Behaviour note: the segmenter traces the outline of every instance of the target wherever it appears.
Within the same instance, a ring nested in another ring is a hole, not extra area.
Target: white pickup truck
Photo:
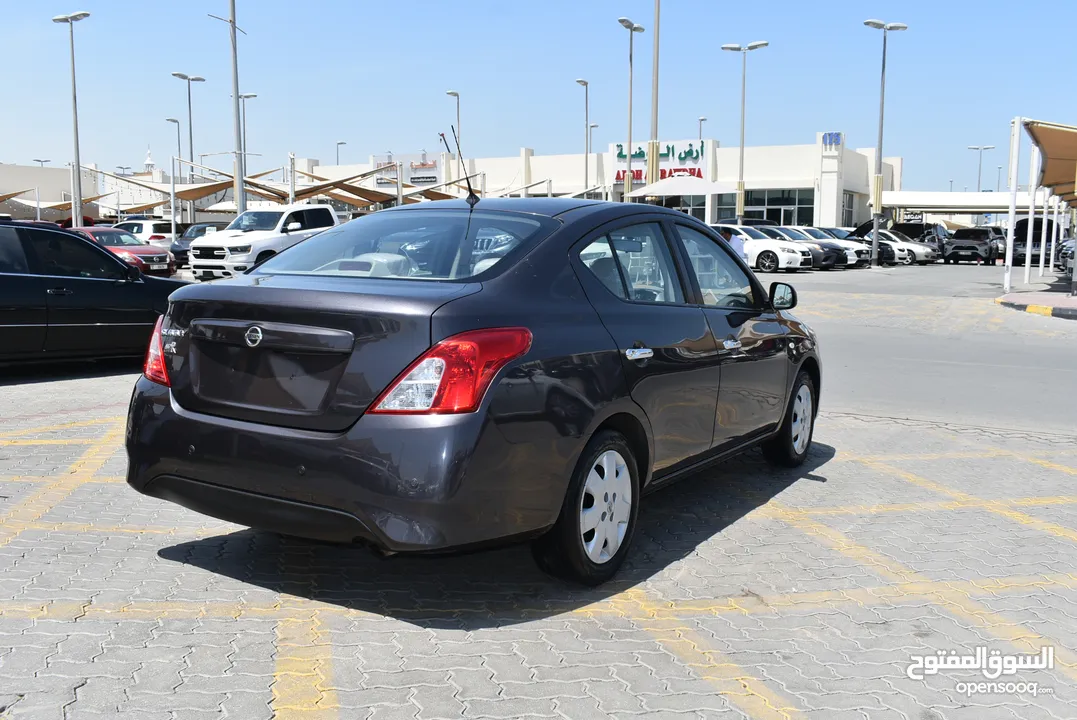
[[[264,210],[249,210],[239,215],[226,228],[193,241],[190,247],[189,263],[196,280],[206,280],[235,277],[263,260],[327,228],[338,224],[336,215],[329,205],[299,204]]]

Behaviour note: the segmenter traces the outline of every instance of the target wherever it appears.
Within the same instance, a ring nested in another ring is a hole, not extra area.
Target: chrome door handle
[[[652,358],[654,353],[650,348],[629,348],[624,351],[628,360],[640,360]]]
[[[723,348],[726,350],[737,350],[741,349],[742,345],[740,341],[731,339],[727,339],[723,341]]]

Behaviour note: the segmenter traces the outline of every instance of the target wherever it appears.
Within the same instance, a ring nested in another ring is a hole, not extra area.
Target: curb
[[[1015,310],[1048,317],[1052,317],[1073,320],[1077,320],[1077,308],[1062,308],[1043,305],[1027,304],[1023,304],[1005,301],[1000,298],[996,298],[995,303],[1007,308]]]

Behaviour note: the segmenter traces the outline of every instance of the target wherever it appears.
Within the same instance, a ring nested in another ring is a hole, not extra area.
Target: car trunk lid
[[[237,420],[316,431],[339,432],[351,426],[391,381],[431,345],[430,315],[447,302],[479,290],[478,284],[281,275],[247,275],[230,281],[189,286],[173,294],[161,333],[175,402],[189,410]]]

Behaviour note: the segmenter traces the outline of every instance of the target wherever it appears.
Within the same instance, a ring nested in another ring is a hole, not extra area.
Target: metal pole
[[[456,138],[458,147],[457,151],[459,166],[461,174],[460,179],[462,179],[468,174],[464,166],[464,162],[462,154],[462,140],[461,117],[461,110],[460,106],[461,102],[460,96],[458,93],[455,98],[456,100]]]
[[[78,119],[76,80],[75,67],[74,22],[69,20],[70,53],[72,94],[73,122],[74,141],[73,145],[74,153],[72,187],[73,191],[72,206],[72,227],[81,227],[83,214],[82,205],[81,172]]]
[[[480,176],[480,197],[486,197],[486,172],[482,172]]]
[[[233,129],[234,133],[235,160],[234,192],[237,214],[246,212],[245,183],[246,168],[242,145],[242,133],[240,113],[239,79],[237,45],[236,14],[236,0],[229,0],[230,13],[229,18],[232,64]]]
[[[1029,193],[1028,216],[1028,224],[1026,230],[1026,249],[1024,279],[1025,284],[1030,283],[1032,250],[1034,234],[1034,222],[1036,215],[1036,201],[1040,159],[1040,151],[1038,146],[1033,143],[1029,171],[1030,169],[1028,188]]]
[[[633,95],[632,91],[633,81],[633,52],[634,30],[629,29],[630,42],[629,47],[629,80],[628,97],[627,166],[625,180],[623,186],[623,201],[629,202],[628,194],[631,192],[632,186],[632,101]]]
[[[648,185],[658,181],[659,177],[658,120],[659,74],[660,14],[660,0],[655,0],[654,7],[652,82],[650,138],[647,152],[646,181]]]
[[[295,204],[295,153],[289,153],[289,204]]]
[[[1050,259],[1049,269],[1053,271],[1054,267],[1054,260],[1060,232],[1059,219],[1059,214],[1061,202],[1061,198],[1056,197],[1054,205],[1053,222],[1053,231],[1051,239]]]
[[[745,150],[745,124],[746,102],[746,66],[747,48],[743,48],[742,53],[742,82],[740,124],[739,161],[736,206],[737,224],[743,224],[745,209],[744,162]]]
[[[552,179],[547,179],[546,184],[547,193],[547,197],[553,197],[552,186]]]
[[[35,219],[40,222],[41,219],[41,208],[40,201],[39,188],[35,186],[35,204],[36,208]]]
[[[1039,277],[1043,277],[1044,271],[1045,256],[1047,255],[1047,243],[1049,204],[1050,197],[1046,195],[1047,191],[1045,190],[1043,213],[1041,223],[1040,253],[1039,268]]]
[[[246,159],[248,149],[247,144],[247,134],[246,111],[246,104],[247,98],[241,98],[241,124],[242,128],[241,132],[242,152]]]
[[[983,149],[982,147],[978,149],[978,165],[977,188],[977,192],[981,192],[982,188],[981,184],[982,170],[982,157]]]
[[[193,120],[192,97],[191,81],[189,77],[186,82],[187,84],[188,106],[188,128],[189,132],[188,155],[189,160],[193,163]],[[188,167],[188,183],[193,182],[193,165]],[[183,157],[181,152],[180,157]]]
[[[1005,293],[1009,293],[1012,287],[1012,266],[1015,237],[1016,210],[1019,160],[1020,152],[1020,139],[1019,130],[1021,121],[1021,117],[1015,117],[1011,122],[1011,131],[1008,176],[1008,184],[1010,191],[1006,248],[1006,253],[1003,288]]]
[[[589,84],[584,84],[585,94],[585,148],[584,171],[584,190],[587,190],[589,182],[590,135],[589,120]]]
[[[170,211],[171,229],[172,237],[176,238],[176,201],[177,203],[175,184],[177,166],[175,156],[170,161]]]
[[[399,162],[396,165],[396,206],[399,207],[403,205],[403,164]]]
[[[873,225],[872,248],[872,264],[876,267],[880,266],[879,249],[879,235],[882,216],[882,209],[881,204],[883,181],[882,176],[882,154],[884,119],[885,95],[885,79],[887,40],[888,31],[883,27],[883,42],[880,87],[880,104],[878,128],[878,138],[875,153],[875,175],[873,179]]]
[[[996,192],[1000,192],[1001,178],[1001,172],[1004,166],[1000,165],[997,168]]]

